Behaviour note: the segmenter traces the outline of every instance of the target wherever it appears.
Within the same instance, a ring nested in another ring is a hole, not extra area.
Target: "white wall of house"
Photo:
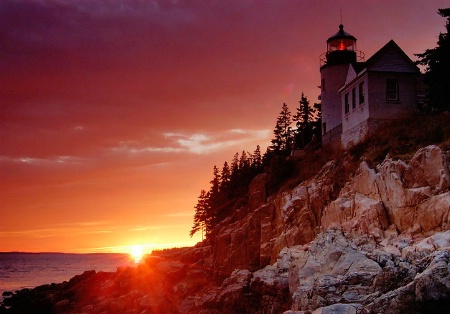
[[[369,119],[368,92],[367,79],[367,75],[364,75],[353,82],[346,87],[341,93],[341,112],[343,119],[343,133],[359,124],[363,121]],[[360,102],[360,92],[359,87],[362,82],[363,88],[364,101]],[[345,97],[346,93],[348,96],[348,112],[346,112],[345,107]],[[355,94],[354,99],[353,98],[353,93]]]
[[[416,75],[408,73],[370,72],[363,75],[341,90],[342,111],[342,132],[341,141],[344,148],[361,141],[376,129],[378,125],[384,121],[400,118],[404,116],[412,114],[416,111]],[[395,80],[398,84],[398,99],[394,100],[387,99],[387,80]],[[364,91],[364,103],[359,104],[359,84],[363,81]],[[346,93],[348,95],[349,103],[349,110],[345,113],[345,105]],[[356,104],[353,106],[352,90],[356,91]]]
[[[366,122],[369,120],[370,114],[370,109],[368,97],[368,77],[366,72],[365,74],[355,79],[342,90],[341,91],[341,102],[342,104],[341,108],[342,120],[342,130],[341,141],[344,147],[347,147],[351,142],[356,143],[363,139],[370,131],[369,126]],[[348,100],[347,110],[345,105],[346,97]],[[361,92],[360,85],[362,88],[362,94]]]

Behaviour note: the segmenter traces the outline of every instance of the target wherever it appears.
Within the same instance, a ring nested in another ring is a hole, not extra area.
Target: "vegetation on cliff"
[[[450,110],[450,34],[450,8],[443,9],[439,9],[438,14],[447,19],[445,24],[446,32],[439,34],[437,45],[435,48],[428,49],[423,53],[415,55],[421,59],[417,63],[426,67],[425,76],[425,81],[428,85],[429,89],[429,99],[432,109],[440,111]]]
[[[270,173],[268,185],[269,192],[276,192],[284,181],[296,173],[298,162],[287,159],[293,148],[298,149],[306,149],[312,153],[314,148],[320,147],[320,142],[316,139],[320,138],[320,104],[311,105],[306,96],[302,93],[296,113],[293,117],[288,107],[284,102],[280,113],[277,118],[275,127],[273,132],[274,136],[266,152],[262,155],[259,144],[253,153],[243,151],[234,155],[230,165],[226,160],[221,170],[217,166],[213,166],[213,177],[210,182],[210,190],[201,190],[195,209],[194,222],[190,234],[191,236],[200,231],[208,237],[211,229],[231,214],[233,210],[246,204],[248,197],[248,187],[251,181],[260,173]],[[319,170],[315,168],[310,168],[308,172],[312,174],[311,170]],[[295,122],[295,128],[291,127]]]
[[[223,169],[221,174],[214,166],[214,177],[211,181],[211,187],[209,191],[202,190],[197,202],[193,228],[190,235],[204,228],[207,237],[214,226],[232,214],[234,210],[246,205],[248,198],[248,185],[258,174],[267,173],[266,190],[268,195],[275,194],[281,190],[289,190],[306,180],[316,175],[328,160],[336,160],[345,166],[336,184],[342,187],[348,178],[356,169],[362,159],[372,166],[381,162],[388,156],[393,159],[401,159],[407,162],[419,148],[429,145],[437,145],[444,151],[450,150],[450,112],[436,113],[419,114],[402,119],[385,123],[372,135],[362,142],[345,151],[328,151],[320,149],[306,151],[305,155],[295,157],[282,154],[274,154],[268,151],[262,158],[254,158],[255,155],[250,155],[243,152],[240,159],[237,153],[232,161],[231,174]],[[226,161],[223,168],[227,169]]]

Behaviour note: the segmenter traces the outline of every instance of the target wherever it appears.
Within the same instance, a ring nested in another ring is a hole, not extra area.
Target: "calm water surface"
[[[104,253],[92,254],[74,254],[52,253],[0,253],[0,300],[1,294],[5,291],[13,291],[25,288],[31,288],[40,285],[67,281],[74,276],[82,273],[87,270],[106,271],[110,272],[115,271],[118,267],[126,265],[135,266],[134,262],[125,254],[108,254]]]

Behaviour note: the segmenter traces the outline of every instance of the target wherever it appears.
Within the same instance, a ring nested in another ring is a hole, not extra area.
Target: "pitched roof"
[[[346,88],[351,83],[361,75],[363,71],[379,71],[388,72],[411,73],[418,73],[420,72],[418,68],[414,63],[394,41],[392,39],[365,62],[358,62],[352,63],[348,70],[345,83],[338,89],[340,91]]]
[[[405,63],[408,66],[415,71],[419,72],[418,68],[414,63],[406,54],[397,44],[394,40],[391,39],[391,40],[380,49],[365,62],[363,66],[359,69],[358,73],[364,69],[366,68],[369,70],[374,66],[375,66],[377,62],[381,61],[383,57],[387,54],[389,50],[395,51]]]

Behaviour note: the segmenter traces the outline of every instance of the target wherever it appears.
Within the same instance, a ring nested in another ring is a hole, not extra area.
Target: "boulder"
[[[375,169],[370,168],[366,161],[362,161],[356,172],[354,177],[352,178],[352,182],[351,187],[347,188],[366,196],[369,198],[376,200],[381,201],[381,197],[380,192],[376,183],[377,173]]]
[[[439,192],[446,190],[450,187],[450,180],[449,161],[439,147],[431,145],[418,150],[411,160],[405,172],[404,176],[406,185],[411,188],[418,187],[431,187],[434,191]]]
[[[435,231],[448,230],[450,229],[450,192],[446,192],[435,196],[422,203],[417,205],[416,210],[414,213],[415,222],[417,222],[421,227],[423,232]]]
[[[377,239],[383,239],[384,235],[383,231],[386,230],[389,225],[388,218],[382,202],[368,197],[360,193],[356,193],[349,198],[347,197],[341,197],[334,201],[327,207],[325,209],[321,221],[323,229],[334,228],[338,227],[346,232],[350,232],[362,234],[371,234]]]
[[[306,247],[296,247],[288,249],[281,253],[290,255],[289,280],[289,286],[293,300],[292,310],[310,310],[338,303],[357,303],[364,302],[374,292],[373,287],[374,280],[380,272],[381,268],[378,263],[367,257],[361,252],[357,250],[357,246],[346,239],[341,231],[330,229],[320,235]],[[374,243],[366,243],[372,247]]]

